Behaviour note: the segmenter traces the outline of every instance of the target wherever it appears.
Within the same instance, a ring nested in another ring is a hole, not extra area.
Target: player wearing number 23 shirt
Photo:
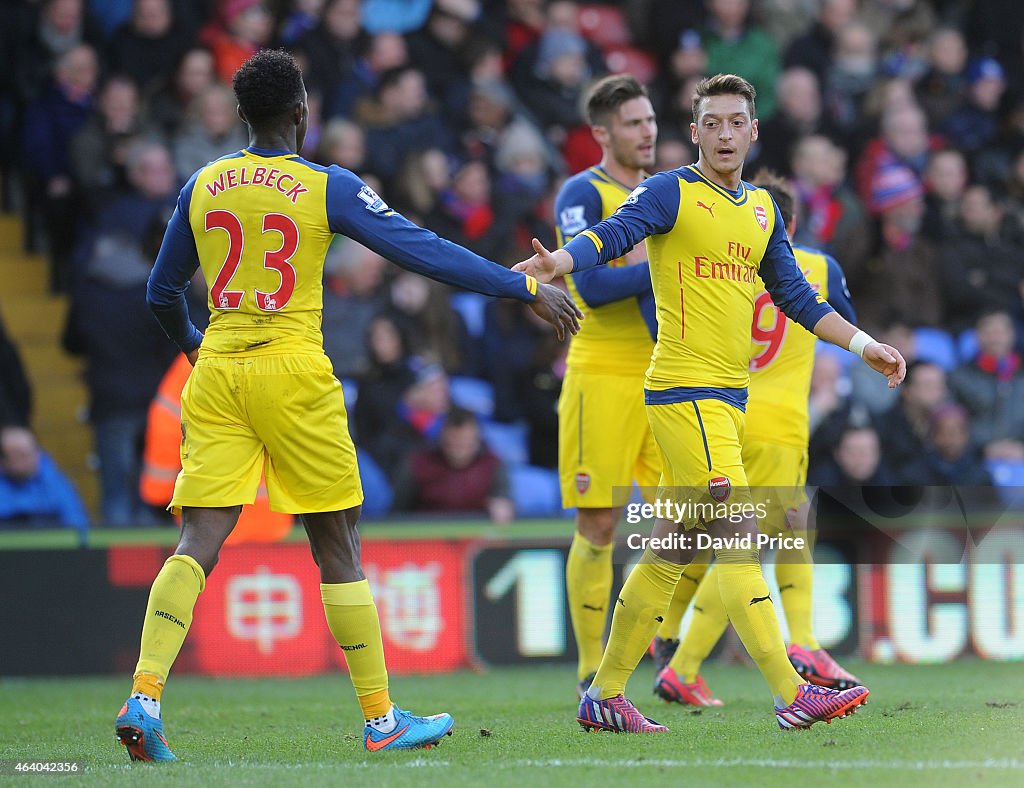
[[[378,613],[361,565],[357,524],[363,495],[341,387],[324,352],[321,326],[323,261],[334,234],[343,233],[401,266],[443,282],[526,302],[562,336],[578,331],[579,310],[561,290],[482,258],[398,216],[366,183],[345,169],[313,165],[297,155],[305,141],[309,116],[308,97],[297,61],[283,50],[260,50],[239,68],[232,80],[240,117],[248,126],[250,146],[202,167],[182,189],[150,277],[146,298],[164,329],[194,366],[181,397],[181,467],[170,506],[182,509],[182,533],[177,549],[160,570],[151,588],[131,695],[116,717],[115,732],[133,760],[175,760],[163,731],[161,705],[164,685],[192,622],[196,602],[244,503],[252,503],[264,469],[271,510],[300,515],[320,574],[320,592],[329,629],[343,653],[364,719],[363,743],[368,751],[430,747],[451,733],[454,722],[448,713],[419,717],[391,703]],[[191,322],[183,294],[200,264],[208,286],[211,321],[205,338]]]
[[[339,384],[324,353],[321,329],[323,260],[335,233],[347,235],[405,268],[449,284],[529,302],[537,298],[538,284],[532,277],[513,272],[440,238],[394,212],[373,190],[348,170],[312,164],[291,151],[250,147],[214,161],[196,172],[182,189],[149,283],[149,301],[170,335],[185,352],[201,346],[198,364],[183,393],[182,469],[171,506],[228,506],[252,502],[267,453],[266,480],[272,510],[297,513],[343,510],[361,503],[362,495]],[[189,322],[180,296],[199,263],[208,284],[211,319],[205,337]]]

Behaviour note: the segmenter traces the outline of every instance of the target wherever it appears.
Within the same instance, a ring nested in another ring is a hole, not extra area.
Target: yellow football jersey
[[[201,346],[204,354],[236,354],[323,353],[321,326],[323,261],[334,233],[346,235],[400,266],[442,282],[490,295],[532,302],[537,294],[537,280],[485,259],[418,226],[393,211],[367,184],[346,169],[316,165],[287,150],[266,150],[251,147],[216,160],[197,171],[181,191],[148,283],[147,300],[167,333],[185,353]],[[200,264],[208,286],[211,320],[205,337],[191,324],[183,296],[191,278]]]
[[[751,337],[750,378],[745,438],[781,443],[804,449],[808,442],[808,399],[817,338],[801,326],[788,320],[775,305],[767,291],[762,291],[755,300]],[[794,254],[801,271],[813,289],[827,300],[839,313],[852,322],[855,318],[843,274],[835,260],[821,251],[795,245]]]
[[[609,275],[608,270],[593,270],[567,276],[566,281],[571,294],[585,316],[579,334],[572,338],[567,358],[570,367],[584,371],[605,374],[642,375],[649,362],[654,342],[641,310],[644,296],[650,294],[651,285],[648,266],[643,265]],[[600,167],[592,167],[568,179],[560,190],[555,203],[556,234],[559,246],[566,244],[574,235],[612,214],[629,195],[630,189],[612,178]],[[622,256],[608,262],[609,271],[629,265]]]
[[[246,150],[235,156],[219,159],[201,170],[195,179],[188,217],[195,238],[199,259],[209,290],[210,323],[202,346],[207,353],[280,353],[284,344],[290,352],[322,351],[321,327],[323,259],[334,235],[326,218],[327,172],[311,169],[293,154],[261,157]]]
[[[746,404],[750,350],[750,330],[756,297],[764,282],[775,301],[794,319],[811,328],[830,308],[821,296],[813,291],[796,266],[791,245],[770,194],[743,181],[733,193],[707,180],[695,165],[653,175],[642,183],[612,216],[580,234],[566,246],[580,270],[618,256],[646,237],[658,319],[658,338],[646,379],[646,401],[651,404],[718,398],[743,408]]]

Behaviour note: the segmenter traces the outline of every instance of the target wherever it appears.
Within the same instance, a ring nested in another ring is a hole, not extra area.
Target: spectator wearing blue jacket
[[[0,528],[62,526],[74,528],[84,535],[89,528],[89,517],[72,482],[61,472],[52,459],[39,446],[32,432],[27,427],[9,426],[0,430]]]

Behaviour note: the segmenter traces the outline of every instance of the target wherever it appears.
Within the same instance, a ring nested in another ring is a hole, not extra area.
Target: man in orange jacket
[[[184,354],[178,356],[163,378],[148,411],[143,467],[140,474],[140,495],[143,501],[154,506],[166,507],[171,499],[176,478],[181,468],[180,456],[181,430],[180,423],[182,390],[193,368]],[[271,542],[283,540],[291,530],[294,520],[293,515],[270,511],[265,484],[262,480],[254,504],[244,506],[237,525],[228,538],[226,544],[250,542]]]

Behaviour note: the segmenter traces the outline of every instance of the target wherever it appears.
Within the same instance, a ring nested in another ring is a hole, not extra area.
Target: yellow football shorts
[[[270,355],[252,357],[201,356],[182,393],[182,465],[170,507],[176,513],[183,507],[225,507],[253,502],[264,467],[270,508],[278,512],[296,514],[342,510],[360,504],[363,498],[354,445],[350,436],[342,389],[326,356],[306,355]]]
[[[807,449],[779,443],[757,440],[744,441],[742,449],[742,457],[754,500],[764,503],[768,516],[759,520],[759,527],[766,534],[774,536],[789,530],[785,517],[786,513],[796,509],[807,500],[805,488],[807,476],[808,456]]]
[[[680,506],[699,504],[723,504],[736,513],[751,505],[746,474],[741,454],[745,415],[740,409],[717,399],[702,399],[698,401],[651,405],[647,406],[648,418],[662,456],[663,472],[658,494],[659,499],[673,501]],[[685,518],[682,523],[688,528],[698,524],[693,518]]]
[[[563,507],[602,508],[626,505],[634,479],[640,487],[654,491],[661,475],[660,453],[650,427],[645,409],[642,377],[600,374],[570,370],[566,373],[558,405],[559,425],[559,465]]]

